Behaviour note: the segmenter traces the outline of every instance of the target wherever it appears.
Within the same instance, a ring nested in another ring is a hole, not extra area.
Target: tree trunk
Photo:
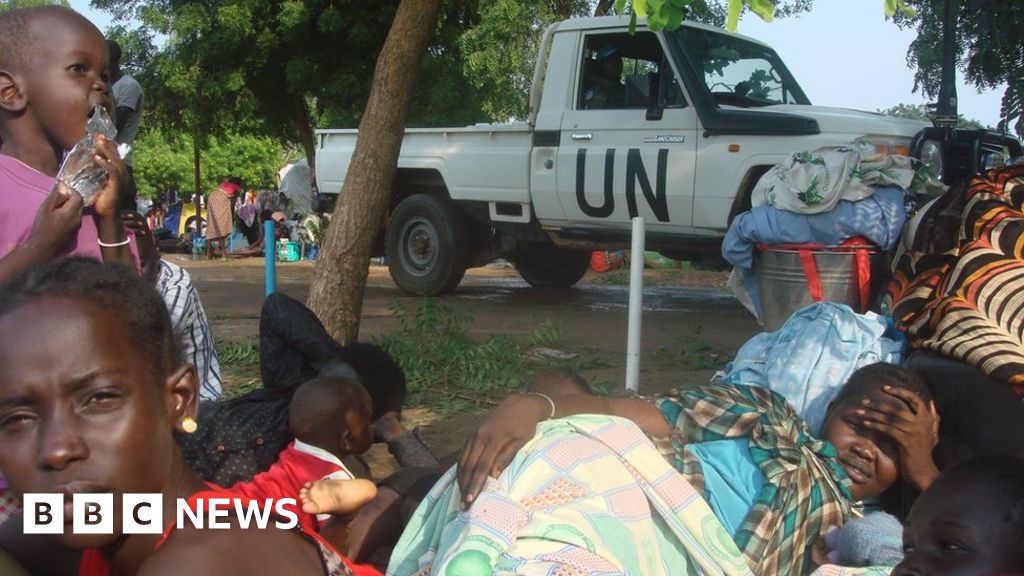
[[[611,4],[612,6],[612,0],[599,0],[595,8],[594,16],[602,16],[610,14]]]
[[[402,0],[377,61],[367,104],[360,122],[358,138],[350,165],[317,264],[308,303],[332,337],[344,344],[355,341],[358,335],[363,297],[372,246],[380,230],[388,203],[407,116],[421,61],[436,25],[441,0]]]
[[[292,95],[292,120],[298,131],[299,139],[311,171],[315,171],[315,154],[312,128],[310,122],[308,110],[304,96],[300,95]]]

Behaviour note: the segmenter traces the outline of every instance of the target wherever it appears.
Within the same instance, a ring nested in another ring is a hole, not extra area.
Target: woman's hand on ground
[[[508,395],[486,418],[468,438],[459,456],[458,463],[458,481],[462,498],[462,509],[467,510],[475,500],[485,483],[488,476],[497,477],[509,464],[520,449],[535,436],[537,425],[550,414],[550,406],[542,397],[517,394]]]
[[[938,441],[939,418],[934,403],[930,401],[926,404],[914,391],[884,385],[883,392],[892,397],[892,401],[880,402],[876,400],[865,399],[863,403],[864,407],[858,411],[864,426],[890,437],[896,444],[899,451],[901,476],[922,491],[928,488],[940,473],[933,460],[932,453]]]

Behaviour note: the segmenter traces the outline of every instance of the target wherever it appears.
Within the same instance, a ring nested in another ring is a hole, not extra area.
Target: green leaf
[[[775,8],[772,0],[746,0],[747,4],[752,12],[759,16],[762,20],[769,23],[773,21]]]
[[[684,9],[672,3],[667,5],[663,8],[667,15],[667,23],[665,29],[671,31],[678,29],[681,25],[685,15]]]
[[[906,18],[913,18],[916,14],[916,10],[906,4],[905,0],[884,0],[884,9],[887,17],[892,18],[898,9]]]
[[[668,14],[664,11],[660,11],[658,12],[653,12],[649,14],[647,22],[648,28],[654,31],[660,31],[664,29],[668,23]]]
[[[737,29],[738,23],[743,6],[743,0],[728,0],[728,13],[725,28],[730,31],[734,31]]]
[[[615,0],[615,5],[614,3],[616,13],[621,15],[625,13],[626,0]]]

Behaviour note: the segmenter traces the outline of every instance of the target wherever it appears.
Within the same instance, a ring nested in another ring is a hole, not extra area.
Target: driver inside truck
[[[622,82],[623,61],[617,46],[605,45],[597,51],[594,59],[584,61],[587,81],[583,99],[583,109],[616,109],[625,107],[625,88]]]

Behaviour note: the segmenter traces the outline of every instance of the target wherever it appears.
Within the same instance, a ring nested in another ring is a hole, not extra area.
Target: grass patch
[[[715,369],[721,367],[728,360],[726,356],[715,351],[707,340],[701,336],[702,326],[698,324],[691,324],[686,332],[676,338],[674,344],[666,346],[660,346],[653,353],[653,359],[667,361],[685,370]]]
[[[421,300],[413,309],[395,301],[390,306],[401,327],[397,332],[376,338],[375,342],[393,355],[405,371],[411,404],[423,405],[444,414],[470,410],[485,411],[508,392],[519,388],[528,377],[539,372],[558,368],[575,371],[608,365],[588,351],[571,353],[555,348],[562,340],[561,326],[548,320],[541,322],[526,339],[521,341],[507,335],[494,335],[477,340],[466,331],[473,317],[435,300]]]
[[[519,339],[506,335],[493,335],[476,339],[467,332],[473,320],[470,314],[459,312],[435,299],[427,299],[412,307],[393,301],[390,308],[401,326],[397,332],[375,338],[375,342],[394,356],[405,372],[409,389],[408,404],[423,406],[444,415],[468,411],[482,412],[490,408],[509,391],[519,389],[530,376],[543,371],[558,369],[577,371],[612,366],[597,350],[587,347],[569,352],[561,348],[563,337],[561,325],[550,320],[541,320],[526,338]],[[225,400],[234,398],[261,387],[258,343],[216,340]],[[591,383],[597,393],[607,393],[616,388],[611,382],[598,381]]]
[[[215,344],[219,363],[221,368],[221,375],[224,399],[233,398],[258,388],[261,386],[261,377],[259,363],[259,345],[249,342],[240,342],[217,340]]]
[[[593,275],[593,282],[595,283],[605,285],[628,285],[630,281],[630,270],[628,266]]]

